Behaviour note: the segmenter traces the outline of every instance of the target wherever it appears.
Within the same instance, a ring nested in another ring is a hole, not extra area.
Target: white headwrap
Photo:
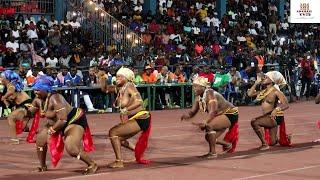
[[[287,83],[284,77],[280,72],[276,71],[269,71],[269,72],[265,74],[268,78],[270,78],[272,82],[274,82],[275,85],[273,86],[277,89],[280,90],[279,86],[283,86],[287,84]]]
[[[127,68],[124,68],[122,67],[117,71],[116,75],[121,75],[125,77],[128,81],[133,82],[135,77],[134,73],[131,69]]]
[[[195,84],[206,87],[210,87],[210,81],[209,83],[208,78],[202,77],[196,77],[193,82],[193,84]]]

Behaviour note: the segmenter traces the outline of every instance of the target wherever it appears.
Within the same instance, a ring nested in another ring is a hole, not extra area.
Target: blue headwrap
[[[19,75],[15,72],[11,70],[7,70],[5,71],[0,75],[9,81],[14,85],[15,89],[17,92],[21,92],[24,88],[24,86]]]
[[[52,92],[52,88],[54,85],[54,81],[52,77],[45,75],[38,75],[38,76],[35,81],[32,88],[35,90],[45,91],[48,92]]]

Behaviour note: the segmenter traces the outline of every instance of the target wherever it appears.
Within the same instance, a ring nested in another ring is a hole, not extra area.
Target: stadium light
[[[100,9],[97,7],[95,7],[95,11],[98,11]]]
[[[94,3],[91,1],[89,1],[89,4],[92,5]]]
[[[132,37],[131,34],[128,34],[127,37],[129,39]]]
[[[101,13],[101,17],[104,17],[106,15],[103,13]]]

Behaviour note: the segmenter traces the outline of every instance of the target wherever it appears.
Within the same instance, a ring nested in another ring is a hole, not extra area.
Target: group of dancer
[[[61,158],[65,147],[69,155],[82,161],[87,165],[84,174],[93,174],[99,169],[96,162],[90,158],[87,152],[94,150],[94,145],[84,109],[72,107],[62,95],[53,90],[53,79],[45,75],[39,75],[36,79],[32,88],[36,97],[32,100],[28,94],[23,91],[24,87],[15,72],[8,70],[1,74],[0,82],[4,87],[1,99],[7,110],[13,107],[13,112],[7,112],[11,139],[14,143],[18,143],[17,134],[29,129],[29,134],[26,141],[36,143],[36,150],[40,164],[36,171],[42,172],[47,170],[46,160],[47,150],[49,149],[53,166],[56,166]],[[108,165],[111,168],[121,168],[125,166],[121,148],[126,148],[134,152],[136,163],[147,164],[151,161],[143,159],[143,155],[148,145],[148,141],[151,129],[151,114],[144,109],[142,97],[133,83],[135,75],[131,69],[122,67],[116,72],[116,85],[108,85],[106,71],[100,70],[98,74],[102,91],[106,93],[116,93],[117,97],[113,105],[120,110],[120,123],[110,129],[108,135],[115,154],[116,160]],[[238,120],[239,112],[238,108],[228,101],[220,94],[211,88],[208,79],[203,77],[197,77],[193,82],[193,89],[196,96],[192,108],[185,114],[181,116],[181,121],[190,121],[204,131],[206,140],[209,145],[209,152],[200,158],[217,158],[216,144],[222,145],[223,149],[222,153],[234,152],[239,138],[239,129]],[[263,115],[252,119],[251,125],[261,142],[260,150],[266,150],[278,143],[287,146],[291,145],[290,137],[285,134],[284,111],[289,108],[287,99],[280,89],[286,82],[282,74],[276,71],[272,71],[261,75],[256,82],[248,91],[250,97],[255,97],[261,104]],[[136,144],[132,144],[127,140],[140,132],[142,132]],[[41,117],[47,120],[45,126],[39,128],[39,121]],[[199,114],[204,115],[200,122],[193,121]],[[34,119],[30,128],[27,124],[32,117]],[[277,138],[278,126],[280,126],[280,138]],[[224,138],[219,137],[228,129]]]

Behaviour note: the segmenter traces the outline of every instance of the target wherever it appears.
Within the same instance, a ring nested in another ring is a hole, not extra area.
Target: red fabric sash
[[[143,159],[143,155],[148,145],[148,142],[151,131],[151,113],[150,115],[150,123],[149,127],[146,131],[142,132],[136,144],[135,149],[135,154],[136,162],[140,164],[148,164],[152,161]]]
[[[40,111],[37,111],[35,114],[34,119],[32,123],[31,128],[28,135],[26,139],[27,142],[31,143],[35,143],[36,139],[35,141],[35,136],[39,126],[40,116]]]
[[[279,144],[282,146],[292,146],[291,143],[290,141],[289,143],[288,137],[286,133],[285,121],[283,120],[279,126],[279,135],[280,133]],[[266,142],[268,145],[272,145],[272,141],[270,135],[270,129],[266,128],[264,128],[265,132],[265,138]]]
[[[54,167],[56,167],[56,166],[60,160],[63,154],[64,146],[63,137],[62,133],[56,133],[52,135],[51,134],[49,147],[51,156],[51,161]],[[83,148],[85,152],[90,152],[94,150],[93,140],[92,137],[89,126],[88,125],[85,129],[83,136]]]
[[[16,134],[18,135],[22,133],[24,129],[23,122],[22,120],[16,120],[16,124],[15,122],[16,126]]]
[[[224,141],[231,143],[232,143],[232,149],[229,150],[228,153],[232,153],[234,152],[238,142],[239,138],[239,125],[237,120],[236,123],[235,123],[230,127],[228,132],[226,134],[224,138]],[[223,150],[225,150],[225,147],[223,147]]]

